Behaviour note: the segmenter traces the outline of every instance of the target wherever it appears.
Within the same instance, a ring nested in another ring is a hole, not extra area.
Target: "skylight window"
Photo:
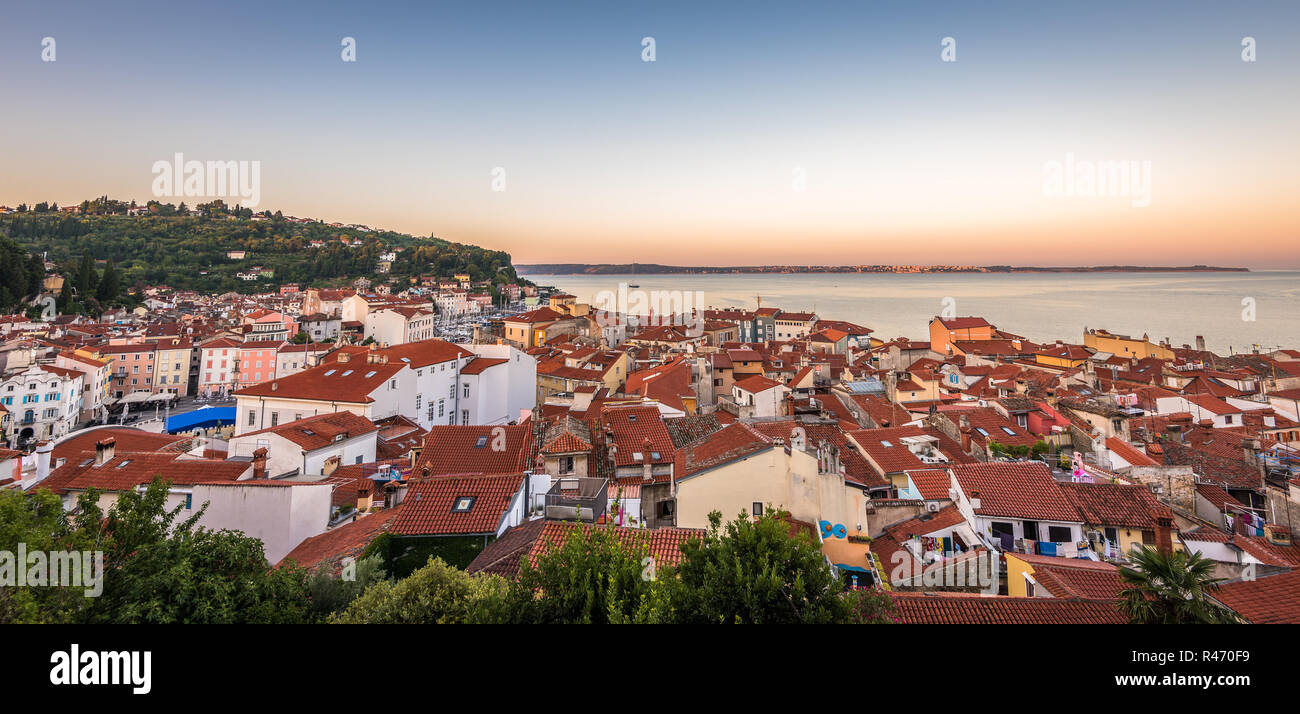
[[[976,431],[980,434],[985,437],[989,436],[988,432],[984,429],[980,427],[976,427]]]
[[[1015,432],[1010,428],[1003,425],[1002,429],[1006,434],[1014,436]]]
[[[888,448],[892,448],[893,444],[889,441],[887,440],[881,440],[881,442],[880,442],[884,447]]]
[[[333,369],[329,369],[331,370],[326,371],[323,376],[330,376],[334,374],[337,370]]]
[[[486,444],[489,438],[485,435],[478,437],[475,444],[475,448],[483,448]]]
[[[458,497],[454,500],[451,512],[454,513],[466,513],[471,510],[476,498],[471,496],[466,496],[464,497]]]
[[[372,377],[378,372],[373,370],[366,373],[365,378],[368,379]]]
[[[354,371],[350,369],[345,371],[339,376],[341,376],[345,377],[351,375]]]
[[[643,461],[645,455],[641,452],[634,452],[633,457],[634,461]]]
[[[130,459],[124,459],[115,467],[119,469],[123,468],[133,461]]]

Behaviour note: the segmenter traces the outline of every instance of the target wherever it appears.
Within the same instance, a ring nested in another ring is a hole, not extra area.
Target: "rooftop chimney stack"
[[[268,449],[265,447],[260,447],[253,452],[252,465],[253,463],[253,479],[265,479],[267,476],[267,461]]]
[[[49,475],[51,458],[53,447],[53,441],[46,440],[39,443],[36,448],[36,473],[38,482],[43,480]]]
[[[96,466],[100,466],[114,458],[115,450],[115,438],[111,436],[96,442],[96,454],[94,464]]]
[[[1171,556],[1173,551],[1172,544],[1171,530],[1172,526],[1172,519],[1166,516],[1161,516],[1156,519],[1156,547],[1166,556]]]

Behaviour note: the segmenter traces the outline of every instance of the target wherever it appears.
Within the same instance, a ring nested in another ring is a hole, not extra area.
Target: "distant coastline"
[[[1058,267],[1020,266],[892,265],[808,266],[786,265],[743,266],[676,266],[638,263],[634,264],[518,264],[514,266],[519,274],[542,275],[610,275],[633,274],[762,274],[855,273],[911,274],[924,273],[1127,273],[1172,272],[1250,272],[1248,268],[1198,265],[1186,266],[1131,266],[1125,265]]]

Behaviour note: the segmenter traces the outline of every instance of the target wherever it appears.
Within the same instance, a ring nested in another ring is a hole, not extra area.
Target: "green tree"
[[[329,617],[344,610],[371,586],[386,579],[381,556],[373,555],[356,561],[352,572],[348,578],[333,574],[328,567],[323,567],[312,573],[307,581],[307,590],[310,598],[309,619],[314,622],[327,621]]]
[[[683,558],[675,573],[677,578],[666,578],[675,620],[688,623],[836,623],[853,621],[850,600],[842,595],[842,584],[834,577],[817,544],[805,532],[791,535],[789,524],[770,512],[755,520],[743,512],[734,520],[722,526],[720,512],[710,513],[710,527],[703,538],[682,545]]]
[[[97,286],[98,280],[98,274],[94,266],[94,259],[88,252],[82,255],[76,277],[76,287],[78,292],[83,298],[90,295]]]
[[[524,621],[538,623],[571,623],[594,624],[641,623],[667,620],[669,614],[662,583],[648,566],[648,534],[634,533],[631,544],[623,542],[613,528],[574,527],[561,545],[552,548],[532,562],[524,561],[521,565],[516,592],[518,614]]]
[[[486,624],[506,622],[510,619],[507,614],[513,586],[510,582],[497,576],[472,576],[436,558],[430,558],[429,563],[398,582],[383,580],[371,586],[331,621],[341,624]]]
[[[91,490],[81,496],[75,516],[64,514],[59,499],[42,490],[34,494],[0,491],[0,549],[13,550],[20,541],[30,550],[64,550],[100,552],[103,566],[102,592],[96,597],[86,597],[84,587],[0,589],[0,621],[99,623],[287,623],[305,621],[309,604],[305,570],[295,567],[272,568],[266,561],[261,541],[230,530],[213,531],[196,525],[204,509],[181,521],[184,503],[167,510],[168,484],[159,477],[143,491],[125,490],[105,515],[98,506],[99,493]]]
[[[94,543],[85,533],[74,530],[58,497],[46,491],[27,494],[15,489],[0,490],[0,552],[17,553],[19,544],[24,544],[27,553],[72,550],[93,549]],[[79,613],[87,604],[84,588],[26,587],[0,587],[0,624],[19,623],[75,623]]]
[[[1214,564],[1199,553],[1188,555],[1184,550],[1167,554],[1154,547],[1145,546],[1129,555],[1135,567],[1120,567],[1119,573],[1125,585],[1121,593],[1121,607],[1134,624],[1222,624],[1236,622],[1237,618],[1231,612],[1208,601],[1205,593],[1215,584],[1223,580],[1212,577]]]
[[[56,303],[58,310],[62,313],[69,313],[73,312],[74,299],[71,280],[65,278]]]
[[[169,511],[165,507],[169,484],[158,478],[144,492],[124,490],[102,524],[82,522],[82,528],[98,529],[99,538],[105,546],[105,590],[88,611],[86,621],[116,623],[292,623],[304,621],[308,604],[304,571],[297,567],[273,568],[266,561],[261,541],[230,530],[214,531],[197,526],[206,505],[184,520],[179,520],[185,504],[179,504]]]
[[[100,279],[96,291],[96,296],[101,303],[110,303],[118,297],[120,290],[121,277],[116,268],[114,261],[110,258]]]

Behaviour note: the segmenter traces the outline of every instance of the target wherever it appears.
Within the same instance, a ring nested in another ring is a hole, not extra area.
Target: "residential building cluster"
[[[399,293],[352,289],[293,289],[260,296],[199,296],[152,288],[145,311],[40,323],[6,317],[0,407],[8,449],[0,453],[0,474],[18,488],[53,490],[71,509],[80,493],[98,487],[107,499],[162,475],[171,480],[171,499],[188,510],[207,502],[204,526],[240,529],[263,540],[270,560],[336,568],[380,534],[458,545],[468,571],[509,575],[581,523],[628,533],[651,531],[652,555],[669,565],[715,511],[729,518],[775,514],[811,538],[846,585],[888,590],[904,622],[1121,622],[1119,570],[1139,547],[1202,554],[1225,580],[1211,597],[1249,622],[1300,622],[1300,552],[1290,534],[1300,523],[1300,349],[1221,356],[1203,347],[1085,328],[1077,341],[1036,342],[975,316],[935,316],[919,337],[878,338],[867,326],[773,306],[694,310],[682,315],[626,315],[593,308],[571,295],[519,293],[512,311],[449,334],[445,322],[492,311],[457,278],[422,280]],[[195,397],[224,401],[145,424],[122,424],[124,413],[148,414]],[[976,563],[993,564],[991,579],[964,577]]]

